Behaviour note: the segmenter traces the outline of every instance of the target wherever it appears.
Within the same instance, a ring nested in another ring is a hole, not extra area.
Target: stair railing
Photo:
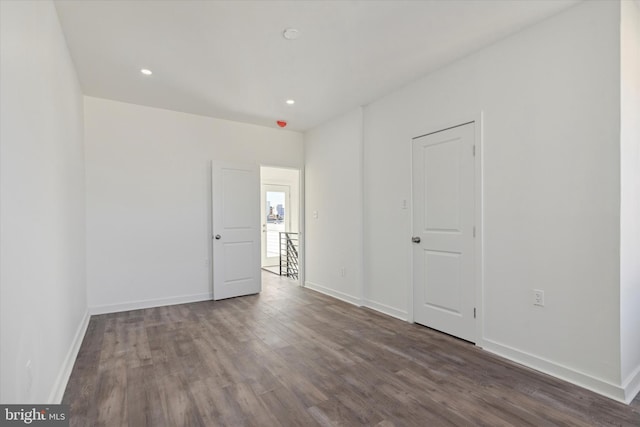
[[[279,232],[279,237],[280,249],[279,253],[280,257],[280,275],[288,277],[297,280],[298,278],[298,263],[299,233],[289,232]]]

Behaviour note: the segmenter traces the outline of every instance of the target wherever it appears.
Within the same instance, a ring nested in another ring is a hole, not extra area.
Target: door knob
[[[417,236],[413,236],[415,237],[411,237],[413,238],[411,239],[413,243],[419,243],[421,242],[421,238]]]
[[[217,240],[221,239],[221,235],[220,234],[216,234],[215,237],[216,241]]]

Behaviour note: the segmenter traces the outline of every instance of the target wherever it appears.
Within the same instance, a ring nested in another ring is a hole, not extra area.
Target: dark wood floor
[[[71,426],[193,426],[244,425],[269,426],[360,425],[395,426],[500,425],[640,426],[640,399],[628,407],[580,388],[500,359],[467,343],[425,328],[352,306],[307,289],[265,272],[263,294],[215,302],[206,302],[132,311],[92,317],[62,402],[71,405]]]

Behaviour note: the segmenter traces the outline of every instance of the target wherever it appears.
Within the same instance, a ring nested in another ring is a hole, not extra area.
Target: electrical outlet
[[[314,219],[318,219],[318,211],[313,211],[313,215],[312,213]]]
[[[533,305],[539,306],[542,307],[545,305],[544,296],[544,291],[542,290],[534,289],[533,292]]]
[[[346,269],[347,268],[343,267],[340,269],[340,273],[341,277],[345,277],[346,275]]]

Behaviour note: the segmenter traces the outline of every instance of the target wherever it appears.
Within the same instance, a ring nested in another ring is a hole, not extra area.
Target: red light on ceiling
[[[288,122],[279,120],[276,122],[279,127],[283,128],[287,126],[287,123]]]

